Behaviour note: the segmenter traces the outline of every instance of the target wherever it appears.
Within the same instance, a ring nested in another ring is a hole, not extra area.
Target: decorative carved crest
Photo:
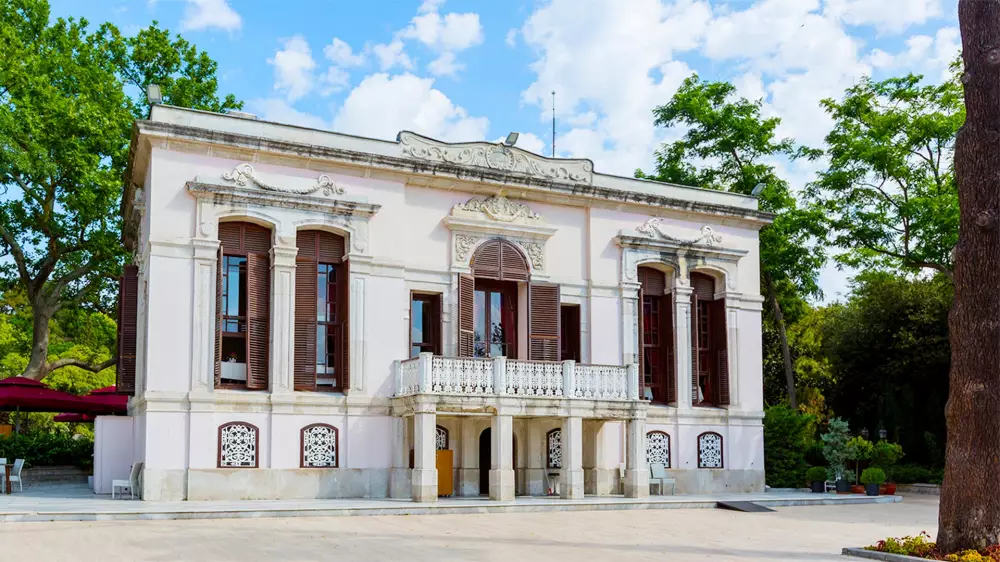
[[[500,194],[486,199],[471,199],[466,202],[455,205],[453,211],[481,212],[491,219],[503,222],[512,222],[518,219],[543,220],[541,216],[534,212],[526,205],[511,200]]]
[[[345,193],[344,188],[336,184],[328,175],[324,174],[319,176],[315,185],[311,187],[302,189],[285,188],[264,182],[256,174],[251,164],[245,163],[236,166],[232,171],[222,174],[222,179],[233,182],[240,186],[244,186],[251,182],[261,188],[268,191],[301,195],[308,195],[322,189],[324,196],[341,195]]]
[[[722,236],[714,231],[710,225],[704,225],[701,229],[701,236],[692,240],[683,240],[670,235],[664,232],[661,227],[661,220],[658,218],[651,218],[635,229],[638,233],[643,234],[651,238],[658,238],[685,245],[703,245],[712,246],[722,243]]]
[[[473,166],[529,175],[546,179],[591,184],[593,177],[593,162],[586,159],[550,159],[517,148],[486,142],[460,143],[447,143],[424,137],[408,131],[401,131],[397,137],[404,154],[421,160],[467,166]]]

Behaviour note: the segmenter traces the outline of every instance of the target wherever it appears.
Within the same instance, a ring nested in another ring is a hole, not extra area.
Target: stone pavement
[[[886,536],[936,531],[937,497],[906,496],[904,503],[779,508],[775,513],[741,513],[712,509],[684,509],[383,517],[252,519],[180,521],[139,521],[16,523],[0,524],[0,554],[4,559],[42,562],[92,560],[270,562],[349,560],[427,562],[453,561],[518,562],[574,562],[634,560],[679,561],[846,561],[837,554],[843,546],[867,544]]]

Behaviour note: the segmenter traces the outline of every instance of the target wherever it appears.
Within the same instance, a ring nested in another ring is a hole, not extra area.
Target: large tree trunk
[[[1000,495],[996,491],[1000,478],[1000,462],[996,459],[1000,448],[1000,225],[1000,150],[1000,0],[959,0],[959,14],[965,71],[964,80],[967,120],[957,135],[954,160],[960,207],[960,231],[955,253],[954,285],[955,297],[949,320],[951,351],[950,394],[946,408],[947,438],[945,474],[941,493],[937,542],[944,553],[969,548],[977,549],[1000,542]]]
[[[797,409],[797,401],[794,372],[787,337],[786,328],[782,312],[778,302],[773,280],[769,273],[765,272],[764,276],[767,294],[767,298],[772,309],[779,337],[783,358],[783,362],[786,378],[786,382],[790,408],[794,410]]]
[[[54,314],[48,304],[34,303],[32,307],[33,319],[33,338],[30,359],[21,376],[40,381],[49,373],[47,358],[49,346],[49,322]]]

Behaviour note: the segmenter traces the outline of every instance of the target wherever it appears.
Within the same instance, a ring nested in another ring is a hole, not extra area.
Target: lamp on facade
[[[149,84],[146,89],[147,99],[150,104],[161,104],[163,100],[162,95],[161,87],[157,84]]]
[[[881,440],[885,440],[887,436],[887,431],[884,427],[880,427],[878,431],[879,439]]]
[[[503,143],[506,147],[513,147],[516,143],[519,137],[519,133],[515,132],[510,132],[507,136]]]
[[[861,437],[867,440],[868,439],[870,434],[867,428],[862,428],[859,433]]]

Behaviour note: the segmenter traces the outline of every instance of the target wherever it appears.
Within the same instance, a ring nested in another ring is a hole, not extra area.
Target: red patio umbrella
[[[58,422],[77,423],[90,422],[94,422],[94,417],[88,414],[68,413],[64,413],[54,416],[53,421]]]
[[[56,412],[89,413],[93,412],[94,406],[71,394],[49,388],[41,382],[26,378],[16,376],[0,380],[0,410],[16,410],[34,412]]]
[[[54,421],[59,422],[93,422],[95,415],[127,415],[127,396],[117,394],[115,385],[93,390],[80,399],[93,407],[92,413],[65,413],[55,416]]]

